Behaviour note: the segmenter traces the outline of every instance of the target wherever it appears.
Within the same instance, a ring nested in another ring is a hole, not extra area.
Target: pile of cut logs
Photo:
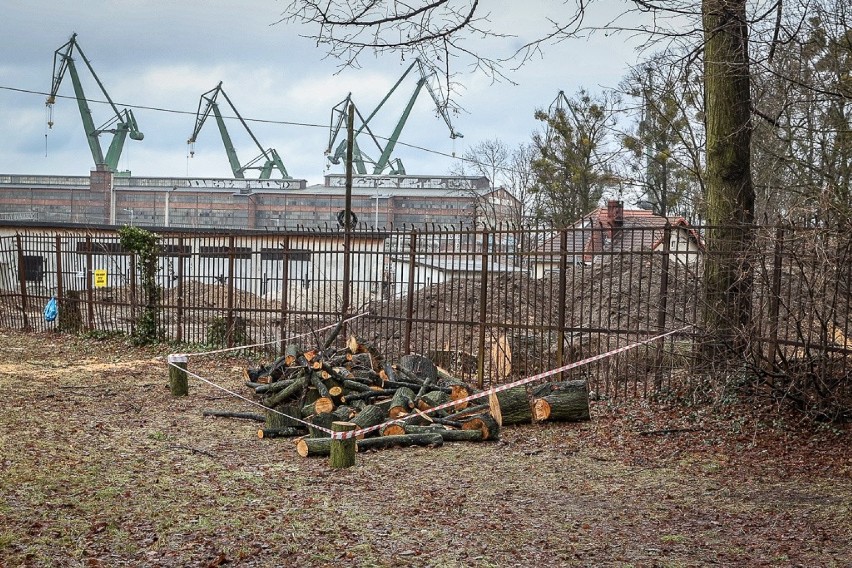
[[[339,325],[314,349],[304,350],[288,344],[283,355],[271,363],[244,370],[245,385],[251,388],[268,410],[266,415],[205,411],[207,415],[246,418],[265,421],[265,426],[257,431],[260,438],[297,437],[296,450],[303,457],[329,455],[331,444],[330,435],[321,428],[330,429],[333,421],[353,422],[358,429],[383,426],[357,438],[356,445],[359,451],[400,446],[440,446],[446,441],[466,441],[473,442],[498,439],[501,426],[547,420],[576,421],[589,419],[589,398],[585,381],[574,381],[540,384],[530,389],[521,386],[484,396],[471,402],[461,400],[478,391],[465,382],[452,376],[424,356],[412,354],[401,357],[397,364],[389,363],[378,350],[352,336],[342,348],[333,346],[340,330]],[[448,408],[435,411],[430,409],[449,402]]]

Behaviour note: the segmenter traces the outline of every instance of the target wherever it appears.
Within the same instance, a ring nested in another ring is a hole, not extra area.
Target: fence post
[[[235,269],[235,238],[232,234],[229,238],[228,277],[227,300],[227,325],[226,340],[228,349],[234,347],[234,327],[235,323],[234,314],[234,287],[235,279],[234,275]]]
[[[283,236],[283,253],[282,276],[280,285],[281,287],[281,310],[279,327],[280,341],[280,348],[279,353],[284,355],[286,346],[285,343],[287,324],[288,311],[289,283],[289,263],[290,249],[289,236]]]
[[[184,263],[185,256],[184,251],[184,238],[180,236],[178,240],[177,263],[177,288],[176,335],[176,339],[179,343],[183,342],[184,332]]]
[[[768,352],[766,358],[770,369],[775,366],[778,346],[778,324],[780,305],[783,254],[785,234],[784,228],[779,226],[776,231],[776,236],[773,253],[773,263],[772,286],[769,302],[769,337],[770,339]],[[769,377],[773,376],[770,372]]]
[[[23,321],[23,331],[30,331],[31,327],[27,313],[28,307],[28,299],[26,279],[26,265],[21,234],[17,234],[16,236],[18,259],[18,271]]]
[[[409,268],[406,303],[406,313],[404,338],[405,354],[412,353],[411,340],[413,321],[414,286],[415,282],[417,239],[417,233],[416,229],[412,229],[409,244]]]
[[[668,288],[670,257],[671,224],[667,221],[663,233],[663,243],[661,277],[657,318],[657,328],[661,333],[665,331],[667,312]],[[660,339],[658,343],[655,358],[655,365],[654,388],[657,393],[662,389],[663,374],[662,366],[663,358],[663,352],[665,339]]]
[[[568,228],[563,228],[560,232],[559,284],[557,303],[557,368],[565,365],[564,356],[566,317],[567,304],[566,300],[567,290],[567,238]],[[563,380],[563,373],[560,373],[560,380]]]
[[[131,335],[136,335],[136,325],[138,313],[138,305],[137,270],[137,255],[133,252],[129,252],[130,268],[129,283],[130,287],[131,319],[130,323],[131,329]]]
[[[94,330],[93,286],[93,271],[92,242],[91,236],[90,234],[86,236],[86,284],[87,306],[87,331],[91,331]]]
[[[55,238],[56,258],[56,279],[57,285],[56,299],[60,307],[63,303],[64,297],[63,267],[62,263],[61,244],[61,237],[57,234]]]
[[[478,388],[482,389],[484,384],[485,350],[485,342],[487,299],[488,255],[488,240],[489,234],[487,230],[483,230],[482,237],[481,270],[479,317],[479,329],[477,363],[477,378]]]

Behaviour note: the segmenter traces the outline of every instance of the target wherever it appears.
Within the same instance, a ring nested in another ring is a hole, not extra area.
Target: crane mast
[[[391,158],[393,152],[418,96],[425,86],[448,128],[452,139],[463,137],[453,127],[448,114],[432,88],[429,80],[435,75],[427,73],[425,66],[419,59],[415,59],[366,119],[355,109],[361,124],[354,134],[353,160],[355,167],[359,174],[366,174],[366,162],[373,165],[373,175],[381,175],[387,169],[391,175],[402,175],[406,173],[401,160]],[[413,92],[409,97],[408,101],[391,134],[383,145],[369,127],[370,121],[375,117],[408,75],[416,67],[420,73]],[[338,165],[345,154],[345,140],[340,142],[332,153],[334,144],[341,129],[348,104],[352,102],[350,93],[343,101],[332,108],[329,142],[326,152],[331,163]],[[358,136],[365,131],[379,151],[379,159],[371,160],[358,146]]]
[[[272,148],[264,149],[248,125],[224,90],[221,81],[216,87],[202,94],[199,103],[194,130],[187,141],[191,148],[190,155],[194,155],[194,145],[201,130],[210,114],[214,115],[233,175],[238,179],[245,179],[245,172],[249,170],[259,170],[259,179],[270,179],[274,170],[279,170],[284,180],[290,177],[279,154]],[[260,155],[243,165],[239,160],[233,143],[217,101],[219,94],[223,97],[256,146],[260,151]]]
[[[130,109],[119,110],[113,101],[76,40],[77,35],[75,32],[68,41],[54,52],[53,76],[51,90],[46,102],[50,112],[51,118],[48,123],[49,127],[53,127],[52,112],[61,83],[67,72],[71,79],[88,144],[96,166],[105,166],[110,172],[116,172],[121,154],[127,137],[136,140],[142,140],[145,135],[139,131],[135,117]],[[114,115],[100,127],[96,127],[80,78],[74,58],[75,50],[88,69],[111,108]],[[100,143],[100,136],[106,133],[114,134],[105,156]]]

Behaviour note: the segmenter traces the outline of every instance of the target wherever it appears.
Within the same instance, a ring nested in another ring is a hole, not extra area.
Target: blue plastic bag
[[[45,307],[44,312],[44,317],[47,322],[52,322],[57,318],[58,312],[58,306],[55,297],[51,297]]]

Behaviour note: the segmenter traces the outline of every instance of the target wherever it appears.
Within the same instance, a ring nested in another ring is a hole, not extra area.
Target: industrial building
[[[0,175],[0,219],[100,225],[133,225],[155,227],[280,230],[336,227],[338,216],[345,206],[345,175],[326,174],[323,184],[309,185],[300,179],[254,179],[135,177],[116,174],[105,168],[97,168],[88,176]],[[504,189],[492,189],[487,178],[398,175],[360,175],[353,178],[352,207],[359,225],[367,227],[390,227],[434,225],[462,228],[489,226],[510,220],[517,209],[517,199]]]

